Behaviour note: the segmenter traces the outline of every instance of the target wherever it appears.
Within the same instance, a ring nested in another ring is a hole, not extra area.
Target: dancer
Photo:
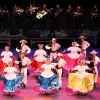
[[[44,63],[41,67],[43,71],[38,75],[39,79],[39,81],[40,89],[45,91],[45,93],[49,93],[50,95],[50,92],[54,89],[58,89],[59,87],[58,79],[57,75],[54,74],[52,70],[53,69],[55,69],[54,64],[51,64],[50,58],[47,58],[45,64]]]
[[[18,52],[22,51],[20,52],[25,52],[27,54],[31,53],[31,49],[26,45],[27,43],[27,41],[25,40],[21,40],[20,43],[19,47],[16,48],[17,53]]]
[[[88,69],[90,68],[86,65],[85,64],[85,60],[84,59],[80,59],[79,64],[79,65],[72,69],[71,72],[72,73],[69,73],[68,83],[68,87],[72,89],[74,92],[78,92],[78,94],[82,95],[86,95],[89,91],[93,90],[94,84],[94,73],[90,70],[92,69]]]
[[[28,57],[24,56],[27,54],[23,52],[21,52],[20,55],[21,61],[16,61],[14,62],[17,64],[19,64],[21,62],[22,64],[21,70],[21,74],[23,74],[23,75],[22,83],[23,81],[22,85],[24,89],[25,88],[27,84],[27,67],[30,66],[31,62],[31,61]]]
[[[13,96],[13,93],[20,89],[21,85],[22,75],[18,73],[20,72],[14,67],[14,66],[12,61],[9,61],[7,65],[8,65],[4,70],[2,76],[1,74],[1,79],[2,79],[5,85],[4,88],[4,92],[11,96]]]
[[[5,48],[5,50],[1,52],[1,58],[2,56],[1,60],[4,62],[2,63],[6,63],[6,65],[9,61],[13,60],[13,54],[10,50],[10,46],[8,45],[6,45]]]
[[[80,53],[78,53],[82,51],[81,50],[78,46],[77,48],[78,45],[77,42],[72,42],[72,46],[67,49],[67,51],[69,51],[71,52],[67,54],[63,54],[63,58],[66,62],[66,64],[64,68],[67,70],[68,70],[68,72],[76,66],[78,65],[79,58],[81,57]]]
[[[97,66],[100,61],[99,57],[95,54],[99,53],[94,50],[91,51],[93,52],[90,52],[92,59],[92,60],[94,64],[95,76],[95,84],[93,85],[96,85],[98,78],[98,71]],[[87,64],[91,63],[91,61],[86,61]]]
[[[5,46],[5,50],[1,52],[1,56],[0,67],[0,72],[1,74],[6,66],[7,68],[7,63],[12,60],[13,62],[14,59],[13,54],[10,50],[10,47],[7,43]]]
[[[81,41],[81,50],[82,54],[86,56],[86,51],[89,46],[90,48],[90,46],[89,42],[84,39],[87,37],[81,36],[79,38]]]
[[[67,62],[63,59],[62,58],[63,55],[60,53],[57,54],[58,63],[58,67],[57,71],[59,80],[59,89],[61,89],[62,83],[62,75],[63,71],[62,73],[63,69],[63,68],[66,63]]]
[[[45,50],[43,50],[43,44],[39,44],[38,46],[38,50],[36,50],[33,56],[32,63],[32,65],[36,72],[39,72],[40,69],[42,64],[44,64],[45,60],[46,60],[47,54]]]
[[[56,38],[52,38],[51,45],[50,50],[51,48],[50,57],[51,62],[53,62],[57,57],[57,52],[60,48],[61,47],[59,43],[58,45]]]

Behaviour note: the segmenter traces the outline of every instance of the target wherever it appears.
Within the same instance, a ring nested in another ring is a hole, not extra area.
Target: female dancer
[[[33,54],[32,65],[33,66],[36,72],[38,72],[41,67],[42,63],[43,65],[45,60],[46,60],[47,54],[45,50],[43,50],[43,44],[39,44],[38,47],[39,49],[35,51],[34,56]]]
[[[8,62],[12,60],[13,62],[14,57],[13,59],[13,54],[10,50],[10,46],[8,44],[5,46],[5,50],[1,52],[1,56],[0,67],[0,73],[2,73],[4,69],[7,65]]]
[[[74,67],[71,71],[71,73],[69,73],[68,83],[68,87],[72,89],[74,92],[78,92],[79,94],[84,95],[86,94],[93,89],[94,83],[94,74],[90,68],[86,65],[85,64],[85,60],[84,59],[80,59],[78,66]]]
[[[76,42],[72,42],[72,46],[67,49],[67,51],[69,51],[71,52],[67,54],[63,54],[63,57],[66,62],[66,64],[64,68],[68,70],[68,71],[75,67],[77,65],[78,65],[79,58],[82,56],[78,53],[81,52],[81,49],[79,48],[77,43]]]
[[[52,65],[50,59],[51,58],[47,58],[45,64],[44,64],[41,66],[42,70],[42,72],[38,75],[39,79],[39,83],[41,90],[44,90],[46,94],[47,93],[51,93],[49,92],[53,89],[58,89],[59,88],[58,77],[53,73],[52,68],[55,68],[53,63]]]
[[[14,92],[15,92],[20,89],[21,85],[22,75],[18,73],[20,72],[14,67],[14,66],[12,61],[9,61],[8,63],[8,67],[5,68],[1,76],[1,78],[3,81],[5,85],[4,88],[4,93],[5,91],[8,95],[12,96]]]

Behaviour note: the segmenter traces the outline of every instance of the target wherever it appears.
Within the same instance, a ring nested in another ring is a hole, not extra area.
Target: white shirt
[[[89,75],[89,72],[88,74],[85,70],[90,68],[86,65],[82,65],[82,66],[79,65],[77,66],[72,70],[78,70],[75,74],[77,77],[81,79]]]
[[[65,67],[63,66],[67,63],[66,62],[65,60],[61,58],[58,62],[58,67]]]
[[[20,48],[23,48],[21,50],[22,52],[26,52],[28,55],[31,51],[31,49],[26,45],[24,45]]]
[[[61,47],[60,44],[56,43],[54,44],[52,44],[51,51],[56,51]]]
[[[87,41],[83,41],[82,45],[81,49],[82,47],[82,50],[86,50],[90,45]]]
[[[30,59],[28,57],[24,57],[22,60],[22,66],[30,65],[32,63]],[[16,64],[19,64],[19,61],[15,61]]]
[[[70,47],[66,50],[72,52],[68,54],[69,57],[73,59],[75,59],[79,58],[80,54],[77,53],[82,50],[78,47]]]
[[[66,50],[69,51],[71,51],[71,53],[76,54],[80,51],[82,50],[78,47],[70,47]]]
[[[13,54],[11,51],[3,51],[1,54],[1,56],[8,58],[14,55]]]
[[[46,57],[44,57],[48,55],[47,54],[45,50],[38,50],[40,49],[36,50],[36,53],[35,51],[34,56],[36,56],[34,59],[39,62],[42,62],[46,60]]]
[[[44,69],[42,73],[41,74],[43,77],[48,78],[54,75],[54,73],[50,70],[55,67],[51,64],[44,64],[40,67]]]
[[[18,71],[17,70],[15,67],[7,67],[4,69],[5,70],[3,71],[8,73],[3,76],[8,80],[12,80],[16,78],[16,73],[14,73]]]
[[[94,65],[97,65],[100,61],[99,57],[97,56],[95,56],[95,60]]]
[[[13,55],[14,54],[10,51],[4,51],[1,53],[2,61],[5,63],[9,63],[7,62],[12,61],[12,58],[11,58]]]
[[[94,66],[95,65],[96,66],[100,61],[99,57],[97,56],[95,56]],[[86,61],[86,64],[90,64],[90,61]]]

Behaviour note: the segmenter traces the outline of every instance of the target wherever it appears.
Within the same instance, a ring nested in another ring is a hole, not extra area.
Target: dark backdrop
[[[94,4],[99,4],[99,0],[0,0],[0,5],[6,5],[11,6],[15,4],[19,5],[23,4],[25,6],[31,2],[33,3],[34,2],[37,4],[35,5],[40,5],[44,3],[46,3],[50,5],[54,5],[58,3],[62,4],[60,5],[74,4],[72,5],[81,4],[82,6],[86,6]]]

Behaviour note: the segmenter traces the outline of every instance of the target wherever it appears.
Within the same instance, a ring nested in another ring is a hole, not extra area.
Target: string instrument
[[[43,18],[46,14],[47,15],[48,12],[44,10],[41,11],[40,11],[36,14],[36,18],[39,19]]]
[[[36,10],[40,7],[29,7],[28,10],[28,12],[32,13],[31,14],[36,12]]]
[[[74,13],[73,17],[77,17],[82,15],[82,13],[80,12],[74,12]]]
[[[97,12],[92,12],[90,17],[92,18],[90,19],[97,18],[98,14]]]
[[[20,15],[23,11],[24,13],[24,9],[17,7],[16,6],[15,11],[16,13]]]
[[[55,17],[59,16],[59,15],[62,11],[64,9],[61,9],[55,13]]]

